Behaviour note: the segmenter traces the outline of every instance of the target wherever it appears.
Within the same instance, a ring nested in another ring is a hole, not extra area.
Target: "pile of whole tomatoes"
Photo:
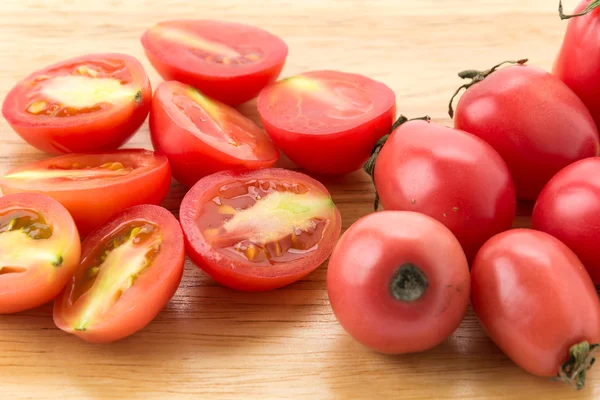
[[[24,140],[46,153],[68,153],[12,169],[0,179],[0,313],[14,313],[54,301],[53,318],[58,328],[92,342],[109,342],[129,336],[149,324],[174,294],[181,281],[185,255],[222,285],[245,291],[271,290],[293,283],[317,268],[331,255],[326,280],[331,306],[342,327],[358,341],[378,351],[395,354],[427,350],[441,343],[459,327],[470,301],[488,336],[518,365],[536,375],[557,377],[581,389],[600,342],[600,302],[594,285],[600,283],[600,46],[589,38],[591,27],[600,36],[600,1],[584,0],[572,17],[552,74],[527,64],[527,60],[508,61],[483,71],[470,70],[459,73],[466,93],[450,108],[454,129],[432,123],[429,118],[396,118],[395,94],[388,86],[364,76],[336,71],[312,71],[277,81],[289,50],[281,38],[255,27],[219,21],[164,21],[147,30],[140,39],[152,64],[165,80],[152,92],[147,74],[138,60],[125,54],[96,54],[70,59],[35,72],[18,82],[3,102],[2,115]],[[318,174],[345,174],[363,168],[372,176],[383,211],[366,216],[351,226],[340,239],[341,216],[325,186],[305,174],[273,167],[279,159],[279,148],[302,169]],[[182,200],[178,219],[160,205],[169,191],[171,176],[190,189]],[[119,149],[141,126],[148,115],[154,152],[140,149]],[[533,229],[512,229],[518,200],[534,201]],[[255,98],[264,130],[232,107]]]

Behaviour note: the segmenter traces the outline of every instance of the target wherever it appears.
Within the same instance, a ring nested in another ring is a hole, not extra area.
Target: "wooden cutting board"
[[[342,399],[366,398],[423,399],[600,399],[600,366],[590,374],[587,389],[577,393],[565,386],[528,375],[513,364],[484,334],[471,310],[458,331],[440,347],[422,354],[393,357],[373,353],[354,342],[338,325],[330,309],[325,288],[326,265],[298,283],[274,292],[255,294],[238,293],[219,286],[188,262],[180,289],[162,313],[143,332],[112,345],[91,345],[59,331],[52,322],[50,305],[15,315],[0,316],[0,399],[209,399],[272,398]],[[191,18],[224,19],[258,25],[281,36],[291,49],[282,77],[314,69],[336,69],[364,74],[388,84],[397,94],[399,111],[411,117],[430,114],[436,122],[451,124],[446,115],[447,103],[454,89],[461,84],[455,73],[466,68],[485,69],[502,60],[529,57],[532,63],[549,69],[561,42],[565,24],[557,18],[557,0],[304,0],[300,1],[252,0],[100,0],[1,0],[0,5],[0,100],[17,81],[32,71],[63,59],[91,52],[125,52],[139,58],[147,68],[154,86],[161,81],[145,58],[139,40],[142,31],[162,19]],[[361,172],[325,181],[343,215],[344,228],[371,211],[373,188],[366,174]],[[0,171],[46,157],[23,142],[2,119],[0,123]],[[175,183],[164,205],[176,213],[185,190]],[[146,124],[127,146],[151,148]],[[257,121],[254,102],[240,108]],[[516,226],[528,226],[526,212],[516,220]],[[575,0],[566,0],[567,9],[575,8]]]

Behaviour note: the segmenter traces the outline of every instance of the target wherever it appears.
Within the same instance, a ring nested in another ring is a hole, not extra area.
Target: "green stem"
[[[598,7],[600,7],[600,0],[595,0],[590,3],[581,13],[569,15],[564,14],[563,9],[562,0],[559,0],[559,15],[561,19],[562,20],[566,20],[572,18],[583,16],[589,13]]]
[[[587,371],[591,368],[595,360],[594,355],[596,351],[600,348],[600,344],[590,344],[586,341],[573,345],[569,351],[570,357],[561,367],[556,378],[556,379],[567,383],[577,390],[582,389],[585,385]]]
[[[507,64],[518,65],[522,65],[528,62],[528,58],[515,61],[506,61],[496,65],[489,69],[484,71],[472,70],[461,71],[458,75],[461,79],[471,79],[471,82],[465,84],[458,88],[451,98],[449,105],[449,110],[448,112],[450,117],[453,118],[454,116],[453,102],[462,89],[466,90],[472,86],[482,81],[490,75],[495,72],[501,67]]]

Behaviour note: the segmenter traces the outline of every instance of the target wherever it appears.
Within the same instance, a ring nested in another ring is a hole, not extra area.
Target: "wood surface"
[[[163,312],[143,332],[111,345],[91,345],[58,330],[53,324],[50,305],[15,315],[0,316],[0,400],[29,399],[256,399],[281,398],[330,399],[596,399],[600,398],[600,366],[590,374],[586,389],[580,392],[542,378],[532,377],[518,368],[485,336],[471,310],[458,331],[440,347],[422,354],[392,357],[376,354],[354,342],[337,323],[330,308],[325,287],[326,265],[296,284],[269,293],[247,294],[221,288],[188,261],[181,287]],[[0,101],[18,79],[53,62],[91,52],[127,52],[143,61],[155,87],[161,80],[145,58],[138,38],[145,29],[160,20],[182,18],[224,19],[258,25],[283,37],[291,50],[282,77],[314,69],[336,69],[368,75],[389,85],[397,94],[399,112],[412,117],[430,114],[436,122],[451,124],[446,115],[448,98],[461,83],[456,73],[464,68],[487,68],[499,61],[527,57],[535,64],[550,69],[566,25],[557,18],[557,0],[304,0],[300,1],[252,0],[102,0],[1,0],[0,5]],[[343,216],[344,228],[371,211],[374,190],[366,174],[358,172],[348,176],[324,180]],[[0,174],[12,167],[46,157],[19,139],[3,119],[0,123]],[[175,182],[164,205],[175,213],[185,190]],[[146,124],[126,147],[151,147]],[[242,106],[240,110],[257,120],[254,102]],[[530,218],[521,215],[515,225],[526,226]],[[575,0],[566,0],[565,8],[574,9]]]

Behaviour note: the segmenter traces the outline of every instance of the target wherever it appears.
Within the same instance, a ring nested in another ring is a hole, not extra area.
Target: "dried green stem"
[[[570,15],[564,14],[563,9],[562,0],[559,0],[559,15],[561,19],[562,20],[566,20],[577,17],[583,16],[589,13],[600,6],[600,0],[595,0],[590,3],[581,13],[575,14]]]
[[[578,390],[582,389],[585,385],[587,372],[592,366],[595,360],[594,356],[596,351],[600,348],[600,344],[589,344],[586,340],[571,347],[569,352],[570,356],[568,360],[561,366],[556,379],[567,383],[575,389]]]

